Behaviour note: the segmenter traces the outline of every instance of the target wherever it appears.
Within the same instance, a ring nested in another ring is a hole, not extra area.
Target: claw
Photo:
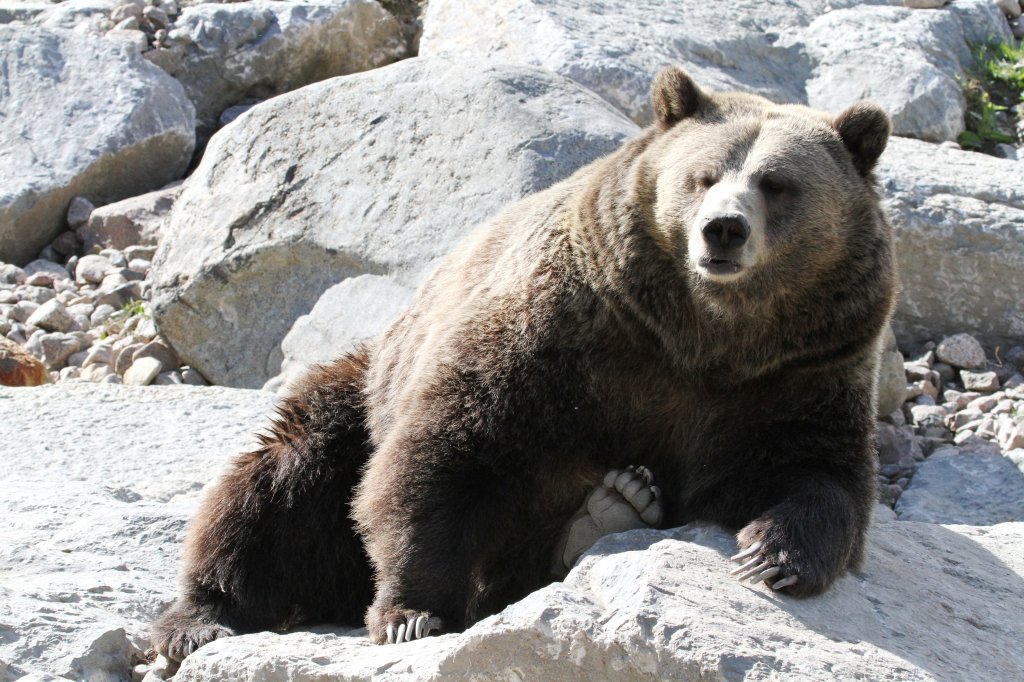
[[[389,623],[386,629],[386,633],[387,643],[391,644],[395,643],[395,628],[393,624]]]
[[[408,616],[407,621],[404,641],[408,642],[413,640],[415,635],[415,626],[416,616]]]
[[[395,639],[396,643],[400,643],[405,640],[407,626],[404,622],[397,627]]]
[[[751,579],[750,583],[755,584],[773,578],[781,572],[781,568],[777,566],[773,566],[764,571]]]
[[[752,568],[747,572],[741,575],[736,578],[741,582],[742,582],[763,571],[767,570],[771,566],[766,562],[762,562]]]
[[[761,557],[755,557],[746,563],[730,571],[730,575],[735,575],[746,571],[761,561]]]
[[[655,485],[651,485],[649,489],[652,493],[655,499],[657,500],[661,498],[661,491],[659,487]]]
[[[644,482],[649,485],[653,482],[653,475],[649,469],[648,470],[645,466],[641,466],[636,469],[636,473],[643,478]]]
[[[792,575],[782,579],[771,585],[773,590],[778,590],[795,584],[798,580],[798,576]]]
[[[742,560],[758,552],[762,548],[763,544],[761,541],[757,541],[745,550],[731,557],[731,560],[736,561]]]
[[[423,638],[425,634],[424,630],[426,625],[427,617],[421,615],[416,619],[415,626],[415,638],[419,639]]]

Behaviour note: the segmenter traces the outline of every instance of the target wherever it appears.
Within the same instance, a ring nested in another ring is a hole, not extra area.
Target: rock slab
[[[148,647],[148,623],[173,598],[185,524],[195,508],[200,488],[213,478],[230,456],[254,444],[253,433],[265,424],[275,398],[267,392],[181,386],[150,388],[78,383],[34,388],[0,388],[0,442],[6,443],[0,463],[0,518],[0,660],[9,667],[10,680],[32,672],[94,680],[128,680],[131,660]]]
[[[1024,556],[1018,549],[1024,537],[1024,524],[1014,523],[982,528],[911,523],[886,523],[873,526],[863,573],[844,577],[822,597],[802,601],[742,585],[728,575],[735,544],[729,533],[695,524],[671,531],[636,531],[601,539],[563,583],[552,584],[464,632],[391,647],[371,646],[363,631],[312,630],[282,635],[266,633],[215,641],[188,657],[175,678],[179,682],[219,679],[303,682],[328,679],[363,680],[553,680],[722,679],[851,680],[1020,679],[1024,672],[1024,653],[1018,645],[1024,631]]]
[[[98,204],[133,196],[167,184],[184,174],[194,147],[194,110],[179,83],[122,44],[60,29],[0,25],[0,69],[4,92],[0,105],[0,215],[0,260],[20,264],[30,261],[66,226],[66,213],[73,196],[83,196]]]
[[[973,525],[991,525],[1011,521],[1024,521],[1024,475],[1009,458],[998,454],[964,454],[932,458],[920,463],[909,486],[896,503],[895,510],[901,521],[918,521],[930,523],[967,523]]]
[[[200,166],[186,182],[170,216],[165,237],[153,263],[153,299],[156,322],[182,360],[217,384],[257,388],[279,373],[282,360],[280,345],[295,319],[311,310],[326,289],[348,278],[366,274],[386,276],[399,286],[414,289],[464,234],[510,202],[547,187],[592,160],[612,151],[638,128],[589,91],[564,78],[534,68],[433,58],[408,60],[372,71],[318,83],[257,106],[214,137]]]

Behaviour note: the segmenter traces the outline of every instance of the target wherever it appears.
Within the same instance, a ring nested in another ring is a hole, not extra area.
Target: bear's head
[[[652,90],[657,132],[649,150],[646,173],[653,195],[652,219],[656,241],[677,260],[697,287],[719,291],[759,289],[769,285],[776,291],[814,285],[822,273],[834,274],[837,269],[855,267],[874,242],[888,244],[888,226],[879,209],[872,171],[889,138],[890,118],[876,104],[860,103],[834,117],[799,105],[778,105],[759,97],[736,93],[711,93],[701,90],[683,70],[669,67],[657,75]]]

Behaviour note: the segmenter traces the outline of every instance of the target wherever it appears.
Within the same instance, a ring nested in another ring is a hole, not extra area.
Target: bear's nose
[[[713,217],[708,221],[702,229],[702,234],[708,245],[725,250],[737,249],[744,244],[750,235],[749,224],[744,216],[738,214]]]

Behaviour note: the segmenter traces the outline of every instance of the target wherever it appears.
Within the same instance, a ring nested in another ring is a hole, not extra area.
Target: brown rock
[[[36,386],[46,383],[50,383],[50,377],[45,367],[40,361],[17,344],[3,337],[0,337],[0,385],[9,386]]]

